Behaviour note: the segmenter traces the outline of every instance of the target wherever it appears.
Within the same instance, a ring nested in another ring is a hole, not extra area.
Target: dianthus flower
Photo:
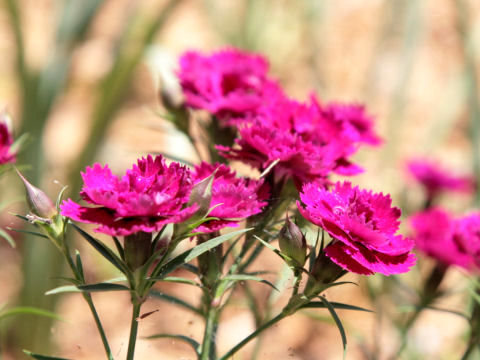
[[[231,159],[243,161],[263,171],[275,161],[279,161],[275,167],[276,175],[292,177],[299,189],[304,182],[321,181],[327,182],[327,176],[333,172],[344,175],[353,175],[363,171],[360,167],[350,162],[348,158],[357,151],[359,143],[376,144],[378,139],[372,129],[372,123],[361,107],[345,105],[327,105],[324,109],[313,95],[309,103],[301,103],[279,96],[274,100],[261,107],[251,122],[240,127],[240,138],[236,140],[236,147],[216,146],[221,155]]]
[[[426,189],[427,193],[427,197],[431,199],[443,191],[447,191],[472,192],[474,188],[474,179],[470,176],[459,176],[453,175],[450,171],[443,169],[435,162],[421,159],[412,159],[407,164],[407,170],[410,175]]]
[[[279,86],[272,80],[267,77],[268,63],[262,56],[245,52],[234,48],[223,50],[208,56],[192,51],[186,52],[180,59],[180,70],[178,74],[187,105],[193,108],[206,110],[212,114],[219,120],[221,125],[228,126],[240,123],[273,95],[281,92]]]
[[[414,215],[410,218],[410,223],[413,230],[413,239],[418,249],[427,255],[435,259],[445,265],[455,265],[471,271],[475,265],[480,267],[480,214],[473,214],[459,218],[454,218],[451,214],[444,210],[439,208],[433,208]]]
[[[267,204],[268,190],[262,180],[258,180],[236,177],[236,173],[227,166],[222,164],[216,164],[214,165],[204,162],[196,166],[192,172],[192,177],[195,184],[209,176],[215,171],[214,178],[212,185],[212,196],[210,206],[212,210],[209,214],[209,216],[218,218],[219,220],[208,221],[200,226],[197,230],[206,233],[217,231],[225,227],[237,227],[239,222],[253,215],[260,213],[263,207]]]
[[[14,141],[13,137],[11,133],[7,124],[6,113],[0,113],[0,165],[6,164],[8,163],[12,163],[16,161],[16,154],[12,152],[12,145]]]
[[[329,233],[333,240],[324,250],[326,255],[334,262],[343,268],[355,273],[368,275],[376,273],[387,275],[407,272],[415,262],[415,257],[411,252],[415,242],[396,234],[400,223],[399,219],[401,212],[399,208],[391,206],[391,200],[390,196],[359,189],[348,182],[341,183],[337,182],[331,192],[312,183],[305,185],[300,195],[302,203],[297,202],[300,213],[309,221],[319,226]]]
[[[80,194],[82,199],[95,207],[81,206],[70,199],[61,204],[61,214],[79,222],[98,224],[96,231],[115,236],[124,236],[136,233],[141,231],[149,233],[159,231],[165,224],[182,222],[191,217],[198,208],[197,204],[186,207],[192,187],[192,183],[189,170],[177,163],[166,164],[164,159],[160,156],[153,158],[149,156],[141,159],[121,178],[116,177],[107,166],[102,167],[99,163],[87,168],[82,175],[85,184]]]

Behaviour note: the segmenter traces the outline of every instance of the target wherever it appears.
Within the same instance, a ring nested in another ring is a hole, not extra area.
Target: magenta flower
[[[240,136],[234,147],[216,146],[221,155],[228,158],[242,161],[262,171],[275,161],[279,161],[275,168],[275,175],[292,177],[299,189],[303,183],[315,181],[328,182],[327,177],[332,172],[344,175],[353,175],[363,171],[360,167],[350,162],[349,157],[356,152],[360,143],[374,143],[378,139],[372,131],[370,121],[361,108],[357,107],[330,105],[323,109],[315,97],[311,97],[310,103],[304,104],[280,96],[260,108],[251,123],[241,126],[239,130]]]
[[[262,180],[258,180],[236,177],[236,173],[227,166],[222,164],[216,164],[214,165],[203,162],[194,168],[192,175],[194,182],[197,183],[209,176],[215,171],[214,180],[212,186],[212,197],[210,205],[213,209],[208,216],[219,218],[219,220],[208,221],[200,226],[197,230],[206,233],[217,231],[225,227],[237,227],[239,222],[253,215],[260,213],[263,207],[267,205],[268,189]]]
[[[231,48],[217,52],[209,56],[205,56],[193,51],[187,52],[180,58],[180,70],[178,74],[185,97],[187,105],[193,108],[206,110],[218,118],[222,125],[229,126],[239,123],[256,111],[258,107],[269,100],[272,96],[281,92],[279,86],[272,80],[267,77],[268,67],[267,61],[259,55],[252,54]]]
[[[0,122],[0,165],[10,163],[14,163],[16,160],[16,154],[12,150],[12,145],[14,141],[13,137],[11,133],[7,124],[7,116],[5,112],[0,114],[1,119]]]
[[[92,167],[88,167],[82,175],[85,184],[80,194],[82,199],[95,207],[82,206],[69,199],[61,204],[61,214],[79,222],[98,224],[96,231],[111,235],[126,236],[140,231],[149,233],[159,231],[165,224],[182,222],[189,218],[198,209],[197,205],[186,207],[192,187],[192,183],[189,170],[177,163],[166,164],[164,159],[160,156],[153,158],[149,156],[140,160],[121,178],[116,177],[107,166],[103,167],[97,163]]]
[[[399,226],[400,209],[396,207],[391,207],[391,200],[390,196],[359,189],[348,182],[341,183],[337,182],[331,192],[314,184],[306,184],[300,194],[300,198],[304,205],[297,201],[300,213],[311,222],[321,227],[330,234],[333,240],[324,250],[326,255],[338,265],[352,272],[367,275],[378,273],[388,275],[406,272],[415,264],[415,256],[410,252],[414,245],[413,241],[396,234]]]
[[[456,265],[468,270],[472,270],[474,266],[480,267],[480,215],[479,213],[456,219],[450,214],[444,210],[439,208],[435,208],[413,215],[410,219],[410,223],[414,233],[413,238],[418,249],[427,255],[446,265]]]
[[[443,169],[435,162],[421,159],[412,159],[407,164],[407,170],[410,175],[426,189],[428,198],[432,199],[442,191],[454,191],[471,193],[474,190],[475,184],[473,177],[469,176],[459,176],[453,175],[450,171]]]

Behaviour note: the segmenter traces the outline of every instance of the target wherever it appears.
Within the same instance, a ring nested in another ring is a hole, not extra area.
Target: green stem
[[[133,300],[132,299],[133,307],[131,323],[129,340],[128,349],[126,360],[132,360],[134,359],[134,355],[137,336],[138,328],[138,322],[137,320],[140,314],[141,304],[142,303],[137,301]]]
[[[240,342],[219,359],[222,360],[226,360],[230,358],[244,346],[256,337],[262,332],[281,320],[289,315],[283,312],[282,312],[261,326]]]
[[[208,307],[205,330],[202,344],[200,360],[212,360],[216,359],[216,348],[215,344],[218,325],[218,319],[219,311],[218,307],[213,305],[210,303]]]
[[[93,317],[102,341],[108,360],[115,360],[112,353],[102,324],[94,304],[90,293],[82,292],[83,297],[87,303],[89,307]],[[79,274],[77,269],[69,253],[68,247],[64,241],[64,254],[71,269],[76,279],[84,283],[84,279],[82,274]]]

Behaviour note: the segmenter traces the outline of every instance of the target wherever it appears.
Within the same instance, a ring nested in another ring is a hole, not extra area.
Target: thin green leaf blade
[[[234,281],[232,282],[241,281],[255,281],[266,284],[267,285],[271,287],[277,291],[279,291],[277,287],[275,285],[268,281],[260,277],[246,274],[231,274],[233,275],[228,275],[223,278],[225,280]]]
[[[185,262],[189,262],[204,253],[210,250],[228,240],[236,236],[248,232],[254,228],[248,228],[232,232],[216,237],[201,244],[192,249],[188,255],[185,259]]]
[[[4,239],[9,243],[12,248],[15,248],[16,246],[16,244],[14,240],[7,232],[0,228],[0,237]]]
[[[346,310],[360,311],[374,313],[374,311],[356,306],[342,303],[334,302],[329,302],[335,309]],[[323,302],[316,302],[314,301],[302,306],[301,308],[325,308],[325,306]]]
[[[129,271],[127,267],[123,264],[121,259],[110,249],[105,245],[87,233],[79,227],[73,223],[71,223],[75,230],[95,248],[101,255],[111,263],[118,269],[125,274]]]
[[[169,303],[177,305],[189,310],[199,315],[203,315],[201,311],[194,306],[190,304],[183,300],[171,295],[164,293],[159,292],[155,290],[151,290],[149,294],[151,296],[156,299],[157,299],[168,302]]]
[[[151,340],[163,338],[170,338],[179,340],[185,342],[191,346],[194,350],[198,356],[199,352],[200,345],[198,342],[191,338],[183,335],[175,334],[157,334],[146,337],[144,339]]]
[[[39,360],[69,360],[71,359],[56,357],[50,356],[38,354],[33,353],[27,350],[23,350],[24,353],[33,358]]]
[[[18,315],[33,315],[51,318],[59,320],[62,320],[62,318],[56,314],[52,312],[45,310],[33,307],[17,307],[6,310],[0,313],[0,321],[1,321],[9,317],[15,316]]]
[[[343,347],[343,359],[347,358],[346,357],[347,345],[347,340],[344,328],[342,323],[336,312],[334,307],[333,306],[325,297],[321,296],[319,297],[332,316],[338,328],[341,335]]]

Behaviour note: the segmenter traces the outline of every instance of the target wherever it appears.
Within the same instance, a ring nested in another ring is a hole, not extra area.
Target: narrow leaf
[[[190,304],[183,300],[171,295],[163,293],[161,293],[155,290],[151,290],[149,294],[151,296],[156,299],[157,299],[168,302],[169,303],[177,305],[189,310],[199,315],[203,316],[202,312],[194,306]]]
[[[45,317],[52,318],[59,320],[62,320],[62,318],[56,314],[52,312],[46,310],[40,309],[33,307],[17,307],[6,310],[0,313],[0,321],[12,316],[21,315],[33,315]]]
[[[150,340],[164,338],[170,338],[175,339],[186,342],[188,344],[192,347],[198,356],[199,352],[200,345],[198,342],[191,338],[183,335],[169,334],[156,334],[144,338]]]
[[[257,276],[250,275],[244,274],[231,274],[233,275],[228,275],[223,278],[223,280],[229,280],[234,282],[239,281],[250,281],[248,280],[260,282],[268,285],[277,291],[279,291],[272,283],[264,279]]]
[[[333,318],[340,332],[342,340],[343,348],[343,359],[345,359],[346,355],[347,345],[347,341],[345,331],[340,319],[337,314],[334,307],[333,306],[325,297],[321,296],[320,297],[321,300],[329,311]]]
[[[125,261],[125,255],[124,250],[120,242],[116,236],[112,236],[112,238],[119,254],[120,258]]]
[[[356,306],[342,303],[334,302],[329,302],[329,304],[333,306],[336,309],[345,310],[362,311],[367,312],[374,313],[374,311]],[[325,304],[322,302],[315,302],[315,301],[307,304],[301,307],[302,309],[305,308],[326,308]]]
[[[35,232],[21,229],[16,229],[8,227],[7,228],[8,230],[20,233],[23,233],[36,236],[42,238],[48,239],[48,237],[47,236],[40,233]]]
[[[128,268],[123,264],[121,259],[110,249],[105,245],[90,235],[73,223],[71,223],[75,230],[93,246],[100,254],[110,262],[118,269],[125,274],[129,272]]]
[[[45,295],[51,295],[60,293],[71,292],[95,292],[118,291],[130,291],[130,288],[124,285],[119,284],[115,284],[103,282],[103,283],[90,284],[82,285],[74,286],[76,285],[71,285],[61,286],[46,292]]]
[[[4,238],[10,245],[11,247],[15,248],[16,246],[16,244],[14,240],[7,232],[0,228],[0,237]]]
[[[159,281],[172,282],[176,283],[187,284],[195,286],[201,287],[201,284],[199,284],[196,282],[190,279],[179,277],[167,277],[163,278],[149,278],[149,280]]]
[[[188,255],[185,259],[185,262],[189,262],[204,253],[210,250],[228,240],[238,235],[249,231],[254,228],[248,228],[232,232],[216,237],[201,244],[191,249]]]
[[[30,356],[35,359],[42,360],[69,360],[71,359],[55,357],[43,355],[33,353],[29,351],[25,350],[23,350],[24,353]]]

